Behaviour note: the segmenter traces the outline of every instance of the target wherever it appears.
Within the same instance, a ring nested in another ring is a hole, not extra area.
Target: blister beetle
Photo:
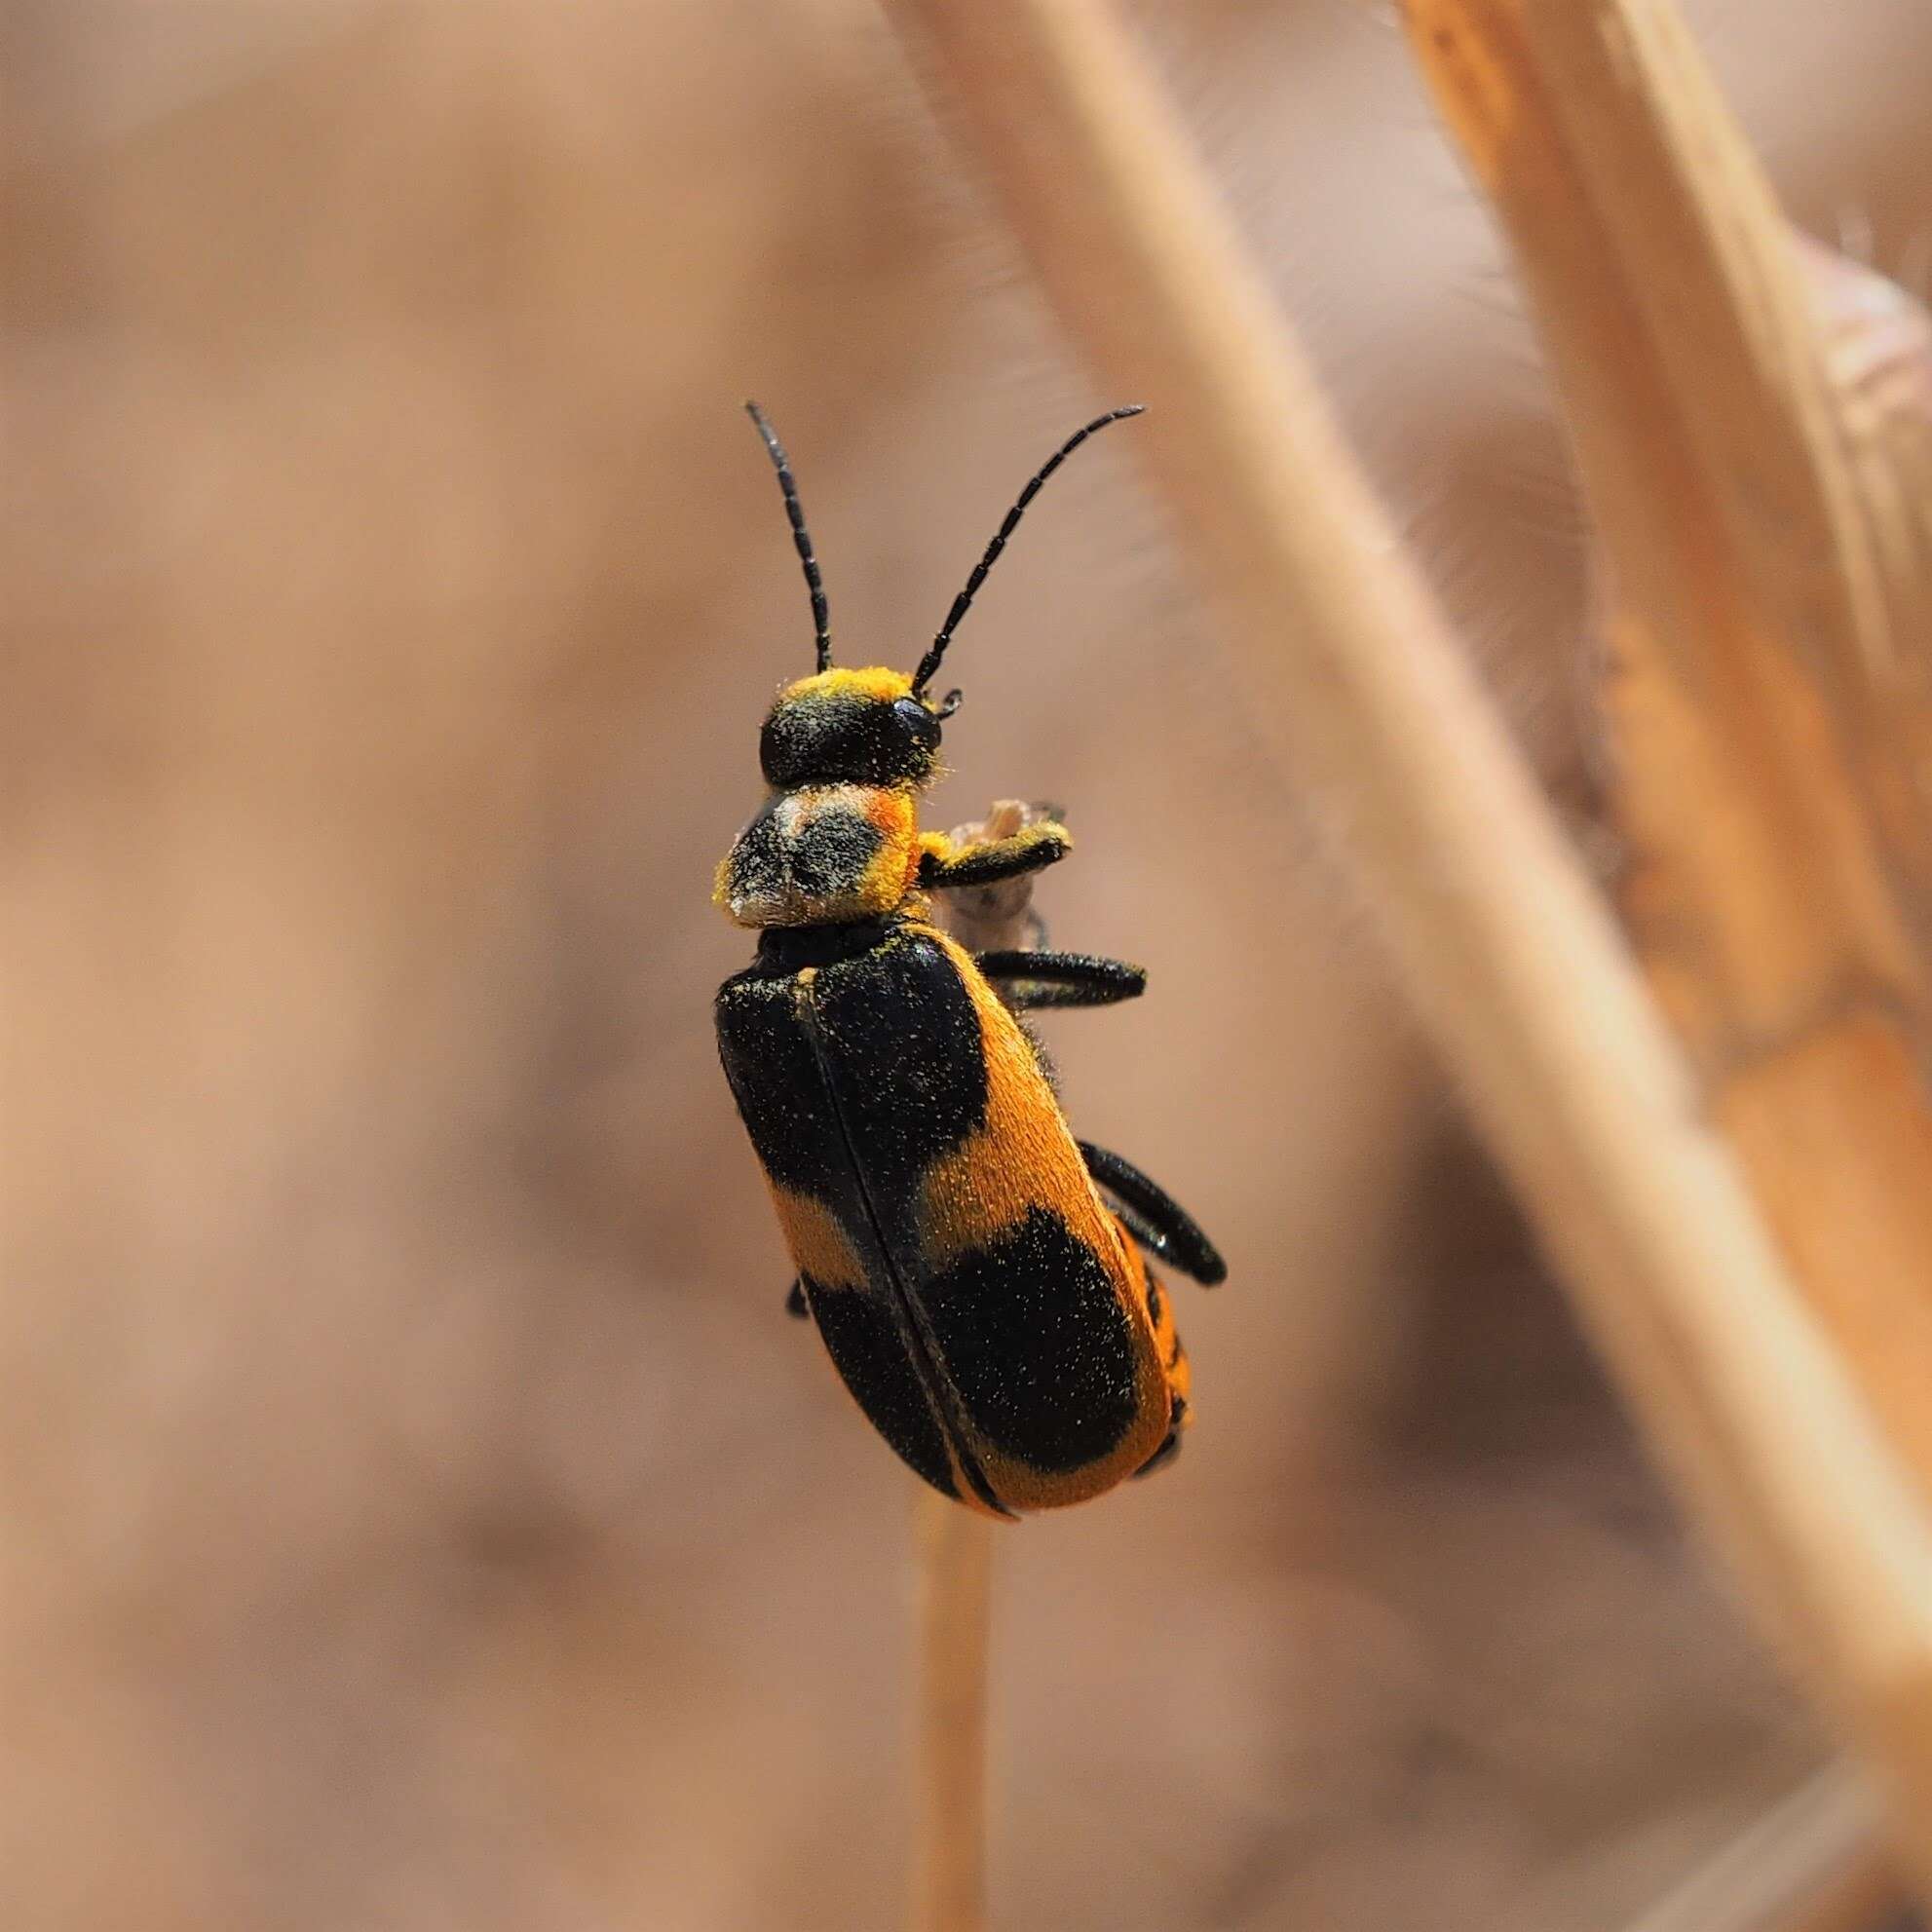
[[[929,1485],[1000,1518],[1082,1501],[1170,1458],[1189,1419],[1190,1372],[1166,1296],[1142,1252],[1206,1284],[1225,1277],[1223,1260],[1192,1217],[1125,1158],[1073,1138],[1034,1042],[1014,1013],[1041,1006],[1099,1005],[1138,997],[1146,975],[1123,962],[1049,950],[969,954],[934,923],[927,893],[1012,877],[1056,862],[1071,847],[1064,826],[1047,817],[1005,837],[964,846],[917,823],[957,692],[937,704],[926,694],[973,597],[1041,486],[1088,436],[1138,408],[1115,409],[1070,436],[1021,492],[915,671],[834,666],[826,597],[788,459],[761,411],[747,404],[776,469],[814,608],[816,668],[782,691],[762,726],[759,761],[772,794],[717,869],[716,900],[737,924],[760,930],[756,963],[722,985],[714,1007],[722,1063],[772,1193],[796,1273],[786,1306],[814,1322],[850,1393],[891,1447]]]

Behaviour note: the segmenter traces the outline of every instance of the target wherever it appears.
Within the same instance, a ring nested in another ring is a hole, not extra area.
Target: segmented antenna
[[[1117,421],[1142,413],[1145,405],[1136,404],[1116,408],[1083,426],[1055,452],[1025,486],[952,606],[933,642],[917,668],[910,690],[921,693],[937,669],[956,629],[967,612],[974,597],[1036,495],[1072,453],[1097,432]]]
[[[777,474],[794,542],[809,587],[813,606],[817,671],[823,671],[831,665],[831,646],[827,598],[786,452],[756,401],[747,400],[743,405],[762,437]]]

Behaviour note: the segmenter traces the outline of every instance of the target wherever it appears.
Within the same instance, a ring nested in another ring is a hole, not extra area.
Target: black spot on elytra
[[[944,1439],[919,1378],[915,1360],[887,1300],[873,1292],[822,1286],[814,1279],[806,1287],[820,1335],[843,1380],[876,1428],[915,1472],[948,1496],[956,1496]]]
[[[721,1060],[754,1150],[772,1179],[786,1188],[821,1198],[850,1194],[850,1165],[826,1085],[809,1037],[795,1010],[793,976],[758,965],[727,980],[717,993],[714,1011]]]
[[[920,1292],[937,1355],[957,1389],[969,1423],[993,1449],[1042,1471],[1071,1470],[1104,1458],[1129,1433],[1139,1417],[1132,1329],[1102,1261],[1050,1210],[1037,1205],[1016,1228],[991,1243],[961,1255],[948,1269],[925,1281]]]
[[[864,955],[819,968],[812,989],[814,1020],[846,1132],[869,1196],[890,1236],[905,1233],[921,1176],[934,1158],[954,1149],[984,1123],[988,1090],[978,1016],[952,958],[935,941],[901,931]]]

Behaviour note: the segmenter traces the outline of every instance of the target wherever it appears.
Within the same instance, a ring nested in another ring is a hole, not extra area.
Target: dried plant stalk
[[[1633,855],[1625,904],[1645,963],[1807,1296],[1923,1490],[1932,1468],[1932,1118],[1922,1075],[1932,1035],[1926,888],[1932,817],[1924,754],[1932,550],[1925,541],[1925,337],[1902,297],[1881,306],[1870,279],[1799,247],[1675,15],[1662,0],[1409,0],[1412,37],[1475,174],[1506,221],[1562,390],[1580,469],[1611,568],[1610,706],[1619,752],[1615,802]],[[1922,1730],[1932,1716],[1924,1685],[1903,1685],[1889,1721]]]
[[[993,1522],[921,1484],[914,1498],[917,1583],[916,1635],[919,1680],[916,1712],[916,1772],[910,1932],[981,1932],[985,1924],[986,1716]]]
[[[1289,768],[1331,798],[1414,1000],[1565,1275],[1635,1410],[1707,1527],[1735,1558],[1823,1705],[1889,1776],[1901,1832],[1932,1884],[1932,1547],[1915,1494],[1802,1301],[1627,950],[1337,430],[1297,341],[1274,310],[1150,71],[1099,0],[887,1],[979,160],[1064,321],[1112,387],[1152,406],[1140,447],[1164,486],[1222,611],[1243,692],[1287,753]],[[1882,905],[1850,900],[1876,954],[1901,965],[1905,946]]]
[[[987,1700],[993,1522],[920,1485],[915,1497],[918,1671],[916,1808],[909,1932],[980,1932],[985,1923]],[[1034,877],[1024,875],[989,886],[957,889],[935,894],[935,912],[948,930],[971,951],[1019,950],[1029,946]],[[1008,837],[1044,813],[1016,801],[998,801],[981,822],[955,827],[951,835],[960,845]]]
[[[1870,534],[1873,566],[1886,606],[1889,649],[1869,681],[1875,696],[1906,687],[1921,700],[1932,675],[1932,321],[1922,304],[1871,267],[1800,239],[1798,259],[1808,285],[1810,313],[1821,340],[1830,430],[1848,472],[1854,513]],[[1923,824],[1916,831],[1921,842],[1930,836]]]
[[[1870,538],[1870,555],[1886,622],[1886,649],[1875,663],[1861,661],[1839,721],[1851,743],[1851,756],[1870,783],[1874,823],[1923,951],[1932,910],[1932,316],[1885,276],[1799,238],[1799,254],[1822,355],[1834,456],[1842,463],[1854,514]]]
[[[1920,1074],[1930,1016],[1924,942],[1900,878],[1920,870],[1932,814],[1895,809],[1913,779],[1867,728],[1874,693],[1893,685],[1926,641],[1894,633],[1894,616],[1926,603],[1921,556],[1886,545],[1848,460],[1813,304],[1790,232],[1676,19],[1658,0],[1410,0],[1413,38],[1474,171],[1507,222],[1556,371],[1597,527],[1611,562],[1610,702],[1618,744],[1617,807],[1635,858],[1625,898],[1641,954],[1806,1290],[1917,1473],[1932,1474],[1932,1125]],[[1884,823],[1913,827],[1910,848],[1887,847]],[[1884,452],[1868,438],[1866,484]]]

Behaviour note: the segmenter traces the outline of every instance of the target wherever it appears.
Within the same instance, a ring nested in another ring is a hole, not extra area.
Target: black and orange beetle
[[[1146,975],[1123,962],[1047,951],[970,954],[930,921],[927,890],[994,882],[1054,863],[1070,849],[1065,828],[1045,818],[1011,836],[964,846],[916,822],[957,692],[935,704],[925,694],[970,601],[1040,487],[1087,436],[1137,409],[1114,410],[1075,434],[1026,485],[915,671],[833,666],[826,599],[786,455],[761,411],[747,404],[777,470],[814,612],[816,671],[783,690],[763,725],[759,757],[772,795],[719,865],[715,897],[735,923],[761,930],[755,964],[721,986],[714,1010],[723,1066],[771,1190],[796,1273],[786,1306],[814,1322],[846,1385],[882,1435],[922,1479],[967,1505],[999,1517],[1083,1501],[1171,1458],[1189,1417],[1189,1371],[1167,1300],[1141,1250],[1206,1284],[1222,1280],[1226,1267],[1200,1228],[1161,1190],[1121,1156],[1074,1139],[1018,1009],[1108,1004],[1139,996]]]

